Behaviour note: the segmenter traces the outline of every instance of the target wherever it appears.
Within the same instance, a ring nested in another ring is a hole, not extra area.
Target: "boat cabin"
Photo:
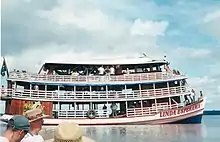
[[[80,75],[91,75],[89,76],[96,75],[118,75],[127,74],[144,73],[157,72],[161,72],[162,70],[161,66],[169,64],[167,63],[169,62],[162,60],[151,60],[145,57],[141,57],[141,58],[130,59],[124,60],[123,59],[119,60],[120,59],[114,60],[102,60],[85,62],[69,63],[54,63],[48,62],[44,64],[43,65],[38,73],[46,72],[47,74],[60,75],[69,75],[73,74]]]

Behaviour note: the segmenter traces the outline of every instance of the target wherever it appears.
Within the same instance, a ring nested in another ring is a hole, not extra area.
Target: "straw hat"
[[[44,115],[43,110],[39,108],[34,108],[29,110],[25,112],[24,111],[24,116],[28,118],[29,122],[31,122],[44,118],[51,117],[48,115]]]
[[[79,126],[78,124],[68,122],[64,122],[60,124],[55,128],[54,135],[54,139],[47,140],[44,142],[95,142],[95,141],[87,137],[83,136],[83,134],[82,130]]]

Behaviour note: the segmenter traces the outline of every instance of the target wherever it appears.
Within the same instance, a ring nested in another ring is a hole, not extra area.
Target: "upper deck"
[[[133,74],[129,74],[114,76],[85,76],[87,75],[82,76],[62,75],[56,75],[38,74],[18,73],[11,73],[9,79],[10,80],[17,81],[38,82],[42,82],[55,83],[53,82],[62,83],[95,83],[93,84],[107,83],[111,84],[112,83],[116,84],[119,83],[124,83],[141,82],[147,81],[152,82],[171,80],[185,79],[187,77],[183,75],[178,75],[171,73],[157,72],[159,73],[145,73]]]
[[[140,57],[138,58],[130,58],[126,59],[126,58],[110,60],[102,59],[104,60],[94,60],[85,62],[81,61],[82,62],[68,63],[69,62],[61,63],[51,63],[53,62],[43,64],[43,65],[37,74],[28,73],[23,71],[24,72],[16,71],[10,73],[9,80],[18,81],[36,82],[53,83],[55,82],[60,83],[95,83],[93,84],[100,83],[115,83],[113,84],[121,83],[144,82],[148,81],[151,82],[182,79],[187,78],[178,72],[174,72],[169,69],[168,61],[164,60],[152,60],[147,57]],[[164,66],[165,71],[162,71],[162,66]]]

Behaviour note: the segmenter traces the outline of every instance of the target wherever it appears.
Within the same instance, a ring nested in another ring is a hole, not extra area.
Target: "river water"
[[[154,142],[219,142],[220,140],[220,116],[215,115],[217,116],[205,116],[204,115],[202,124],[185,124],[181,125],[179,124],[175,125],[177,124],[168,125],[170,124],[162,125],[148,125],[128,126],[99,126],[87,127],[83,127],[84,132],[85,130],[85,135],[90,137],[98,142]],[[51,130],[52,132],[51,128],[47,128],[46,134],[45,134],[44,138],[52,137]]]

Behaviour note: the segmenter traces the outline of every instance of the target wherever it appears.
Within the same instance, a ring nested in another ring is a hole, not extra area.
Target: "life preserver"
[[[89,110],[87,113],[87,117],[91,119],[94,119],[96,116],[96,111],[94,110]]]

